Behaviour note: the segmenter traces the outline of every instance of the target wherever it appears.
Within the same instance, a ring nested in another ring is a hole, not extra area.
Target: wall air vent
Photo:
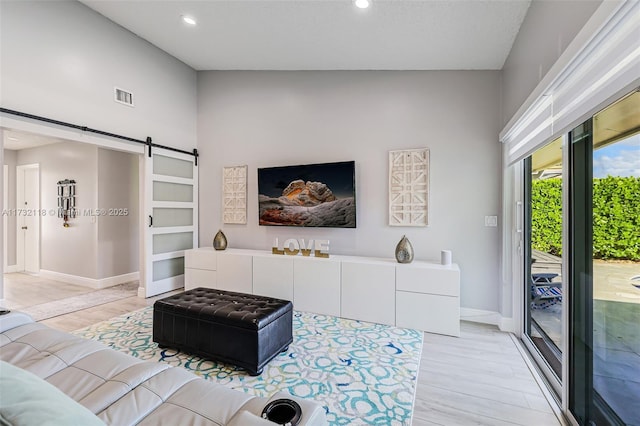
[[[134,106],[133,99],[133,94],[130,92],[120,88],[116,87],[114,87],[115,99],[116,102],[129,106],[133,107]]]

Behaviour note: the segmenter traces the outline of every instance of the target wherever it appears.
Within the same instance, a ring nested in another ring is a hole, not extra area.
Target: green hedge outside
[[[593,257],[600,259],[616,259],[640,261],[640,177],[610,177],[594,179],[593,192],[593,214],[594,218],[593,241]],[[532,248],[559,256],[562,252],[561,240],[562,234],[562,181],[558,179],[532,181]]]

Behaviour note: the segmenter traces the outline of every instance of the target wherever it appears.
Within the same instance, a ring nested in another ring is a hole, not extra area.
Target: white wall
[[[498,228],[484,228],[484,216],[500,212],[500,146],[497,139],[499,127],[499,72],[357,72],[320,72],[202,72],[198,74],[198,148],[201,154],[199,170],[200,188],[200,246],[210,246],[217,228],[223,228],[232,247],[269,249],[275,237],[327,238],[331,240],[331,253],[393,257],[396,244],[405,233],[413,245],[417,259],[437,259],[441,249],[451,249],[462,270],[462,307],[498,311],[499,270],[498,266],[499,244]],[[355,160],[357,191],[357,229],[334,229],[270,227],[258,226],[257,167]],[[426,228],[401,228],[388,226],[388,150],[427,147],[431,149],[431,225]],[[221,167],[248,164],[248,225],[223,225],[221,219]]]
[[[98,208],[108,213],[97,218],[98,229],[97,266],[97,278],[107,278],[139,271],[139,221],[138,196],[139,190],[138,167],[138,155],[99,148],[97,153],[98,157],[97,181],[98,191]]]
[[[75,1],[1,1],[0,6],[0,100],[3,107],[141,139],[151,136],[154,142],[188,150],[196,147],[196,74],[194,70],[80,3]],[[135,109],[114,102],[114,85],[134,93]]]
[[[40,268],[44,270],[93,279],[97,279],[97,226],[88,215],[79,214],[77,218],[70,219],[68,228],[63,228],[63,220],[57,217],[57,182],[66,179],[76,180],[76,206],[79,212],[89,209],[95,209],[97,205],[97,147],[81,143],[64,142],[35,148],[20,150],[17,154],[17,165],[40,164],[40,209],[55,212],[41,217]]]
[[[560,1],[540,0],[533,0],[530,6],[502,71],[502,125],[505,125],[523,103],[546,74],[599,6],[603,0]]]

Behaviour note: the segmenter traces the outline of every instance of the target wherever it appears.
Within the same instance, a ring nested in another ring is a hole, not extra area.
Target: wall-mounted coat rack
[[[75,198],[76,192],[75,188],[76,182],[75,180],[65,179],[57,182],[58,188],[58,217],[63,219],[63,227],[69,227],[68,219],[77,217]]]

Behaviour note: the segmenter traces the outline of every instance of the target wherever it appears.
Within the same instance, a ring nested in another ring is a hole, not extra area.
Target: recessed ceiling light
[[[364,9],[369,7],[370,5],[370,4],[369,0],[355,0],[355,5],[359,8]]]
[[[182,15],[182,19],[185,23],[189,25],[194,26],[198,23],[196,21],[193,17],[186,15]]]

